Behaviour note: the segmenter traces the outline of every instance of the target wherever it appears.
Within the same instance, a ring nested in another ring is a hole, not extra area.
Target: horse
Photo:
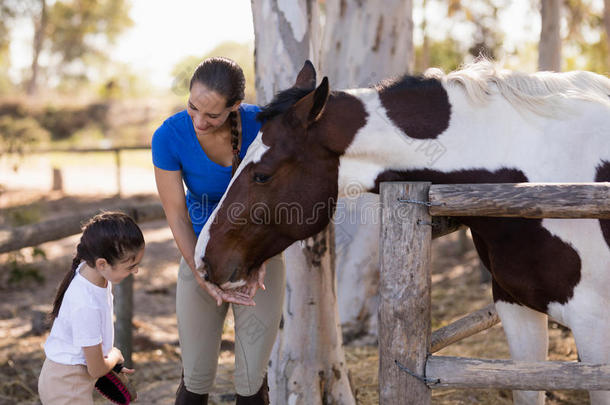
[[[317,234],[329,224],[338,196],[368,191],[377,192],[382,181],[426,181],[438,184],[550,182],[610,182],[610,79],[590,72],[524,74],[505,70],[490,61],[482,60],[446,74],[434,68],[419,76],[406,76],[367,88],[331,91],[326,76],[316,87],[316,72],[311,62],[306,62],[292,87],[278,93],[258,116],[264,123],[223,197],[200,234],[196,247],[195,262],[207,279],[225,289],[239,286],[268,259],[295,242]],[[492,276],[493,299],[503,325],[513,360],[546,361],[548,346],[547,317],[572,329],[581,361],[610,364],[610,219],[542,219],[461,217],[457,220],[470,228],[477,253]],[[544,392],[514,391],[513,399],[516,404],[544,404]],[[610,405],[610,391],[591,391],[591,403]]]

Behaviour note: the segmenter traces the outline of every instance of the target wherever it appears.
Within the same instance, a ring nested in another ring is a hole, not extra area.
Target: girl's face
[[[238,110],[239,102],[230,107],[226,107],[226,98],[215,91],[209,89],[202,83],[195,81],[192,86],[187,104],[187,111],[192,120],[195,131],[197,135],[206,135],[214,132],[224,125],[230,112]]]
[[[104,278],[114,284],[120,283],[124,279],[131,274],[137,274],[139,269],[139,265],[144,254],[144,247],[135,254],[129,254],[125,259],[117,261],[113,266],[110,266],[105,259],[97,259],[99,260],[103,260],[104,263],[97,263],[97,269]]]

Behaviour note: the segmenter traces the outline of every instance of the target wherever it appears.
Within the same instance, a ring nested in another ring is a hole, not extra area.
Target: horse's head
[[[312,236],[325,228],[332,216],[338,191],[337,183],[340,149],[327,140],[332,139],[331,133],[337,129],[325,122],[325,110],[329,96],[329,86],[326,76],[316,89],[316,71],[310,62],[306,62],[299,74],[293,87],[278,94],[270,104],[264,108],[259,117],[266,121],[256,139],[252,144],[220,203],[202,230],[196,249],[195,258],[198,267],[204,265],[209,280],[225,288],[235,287],[243,283],[244,279],[267,259],[279,253],[296,241]]]

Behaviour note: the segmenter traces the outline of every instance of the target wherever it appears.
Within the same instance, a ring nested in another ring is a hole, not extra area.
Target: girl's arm
[[[83,349],[87,365],[87,369],[90,376],[97,379],[109,372],[115,365],[124,361],[124,359],[119,349],[113,347],[106,358],[103,355],[101,343],[94,346],[83,347]]]

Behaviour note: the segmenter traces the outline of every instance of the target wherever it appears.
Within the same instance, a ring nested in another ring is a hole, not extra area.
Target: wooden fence
[[[539,184],[533,183],[499,184],[435,185],[428,183],[382,183],[380,192],[382,211],[380,250],[379,367],[380,404],[403,405],[427,405],[431,403],[431,388],[496,388],[526,390],[565,389],[610,390],[610,366],[569,362],[528,362],[435,356],[429,355],[453,342],[495,325],[499,320],[493,306],[487,307],[433,333],[430,330],[430,268],[431,240],[434,234],[432,216],[477,216],[547,218],[610,218],[610,183],[562,184]]]
[[[137,145],[135,146],[109,147],[107,148],[53,148],[29,150],[27,151],[27,155],[56,153],[73,153],[77,154],[96,153],[112,153],[114,156],[116,185],[117,191],[117,196],[122,196],[122,188],[121,175],[122,163],[121,152],[124,151],[149,150],[152,148],[148,145]],[[59,169],[53,168],[53,188],[61,188],[62,180],[62,175]]]

